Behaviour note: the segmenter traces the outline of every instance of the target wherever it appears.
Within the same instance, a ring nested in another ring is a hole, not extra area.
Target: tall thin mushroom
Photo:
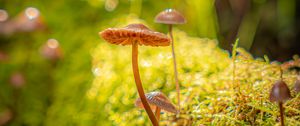
[[[172,31],[172,26],[175,24],[185,24],[186,22],[186,20],[183,15],[174,9],[167,9],[163,11],[156,15],[155,20],[156,23],[167,24],[169,27],[169,34],[171,39],[172,47],[173,62],[174,66],[174,72],[176,87],[177,93],[178,107],[180,111],[180,87],[178,77],[177,67],[175,51],[174,42]]]
[[[155,111],[155,115],[158,121],[160,118],[160,114],[161,110],[164,110],[171,113],[177,113],[177,109],[176,108],[167,97],[167,96],[162,93],[162,92],[154,91],[156,92],[151,92],[146,94],[147,101],[151,104],[150,105],[151,109]],[[142,103],[140,98],[137,98],[135,102],[135,106],[140,108],[144,108],[143,104]]]
[[[151,30],[142,24],[131,24],[123,28],[109,28],[99,33],[101,37],[107,41],[107,42],[118,45],[132,45],[132,65],[135,81],[137,87],[138,93],[141,99],[143,105],[151,121],[154,126],[158,126],[159,124],[147,101],[142,85],[142,84],[139,73],[138,64],[138,45],[155,46],[168,46],[170,43],[170,39],[164,34],[157,32]]]

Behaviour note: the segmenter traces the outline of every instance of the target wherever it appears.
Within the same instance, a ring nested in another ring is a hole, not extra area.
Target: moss
[[[211,40],[202,38],[190,37],[181,31],[175,30],[176,51],[178,52],[179,76],[181,84],[183,109],[179,116],[167,113],[163,113],[160,121],[161,125],[181,125],[231,125],[278,125],[279,112],[277,104],[272,103],[268,100],[270,88],[275,80],[279,79],[278,63],[269,63],[260,58],[255,59],[247,52],[241,48],[236,49],[237,53],[235,63],[235,77],[234,81],[239,87],[239,91],[231,89],[233,65],[229,53],[219,48],[216,40]],[[133,107],[134,99],[138,98],[133,79],[131,68],[131,46],[123,47],[101,42],[92,53],[93,57],[93,66],[101,71],[95,78],[92,86],[86,95],[89,100],[105,106],[104,113],[107,113],[107,121],[114,125],[151,125],[145,112]],[[139,59],[140,61],[141,77],[146,91],[160,90],[169,95],[171,100],[176,103],[175,83],[173,81],[173,75],[171,61],[171,48],[167,47],[140,47]],[[299,95],[285,104],[286,123],[289,125],[297,125],[300,123],[299,118],[299,102],[295,99],[299,99]],[[284,79],[291,87],[296,77],[295,73],[288,71],[284,71]]]

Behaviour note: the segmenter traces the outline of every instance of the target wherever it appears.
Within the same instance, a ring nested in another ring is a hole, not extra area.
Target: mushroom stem
[[[157,108],[156,106],[155,115],[158,121],[159,119],[160,121],[160,114],[161,110],[158,106]]]
[[[178,112],[180,112],[180,87],[178,77],[177,67],[176,58],[175,51],[174,42],[172,30],[172,24],[169,24],[169,32],[171,40],[172,46],[172,52],[173,60],[174,68],[174,72],[176,87],[177,94],[177,98],[178,104],[177,102],[178,106]]]
[[[280,79],[284,78],[283,77],[283,71],[280,65],[279,67],[280,75]]]
[[[146,98],[143,88],[142,83],[140,77],[138,66],[138,44],[137,42],[133,42],[132,49],[132,65],[134,76],[135,82],[137,87],[138,93],[141,99],[143,105],[153,125],[154,126],[159,126],[158,122],[147,101]]]
[[[280,113],[281,125],[282,126],[284,126],[284,112],[283,103],[281,102],[279,102]]]

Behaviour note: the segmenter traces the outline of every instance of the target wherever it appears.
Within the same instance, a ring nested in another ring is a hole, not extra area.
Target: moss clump
[[[204,39],[187,36],[183,31],[175,30],[175,38],[178,55],[178,61],[179,75],[181,79],[181,84],[183,109],[180,116],[166,113],[162,114],[161,125],[198,125],[202,124],[207,125],[274,125],[279,122],[278,117],[279,115],[277,105],[272,103],[268,100],[269,95],[269,91],[274,81],[279,78],[278,64],[274,63],[270,64],[262,59],[254,59],[251,55],[241,48],[237,48],[235,79],[234,83],[239,84],[239,91],[231,89],[233,84],[232,77],[233,69],[232,60],[227,52],[219,48],[215,40]],[[134,107],[134,100],[138,97],[135,89],[131,67],[131,63],[130,46],[121,47],[102,42],[92,51],[93,61],[93,67],[95,78],[92,86],[86,95],[88,100],[103,105],[109,124],[122,126],[131,125],[151,125],[145,112]],[[159,90],[169,95],[172,101],[176,103],[175,85],[173,81],[173,75],[171,61],[171,48],[166,47],[152,48],[143,46],[140,53],[140,61],[141,77],[144,85],[147,92]],[[287,125],[300,125],[299,117],[300,115],[299,108],[298,96],[285,104]],[[284,71],[284,80],[291,86],[296,78],[296,72]]]

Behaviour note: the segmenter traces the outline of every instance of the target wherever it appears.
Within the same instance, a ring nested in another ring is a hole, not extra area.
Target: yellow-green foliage
[[[201,124],[210,125],[274,125],[278,123],[278,116],[279,114],[277,105],[268,101],[269,91],[273,82],[279,78],[279,72],[277,63],[270,64],[265,62],[261,59],[253,59],[249,53],[240,48],[237,49],[235,82],[232,79],[232,61],[228,53],[218,47],[217,41],[213,40],[191,37],[185,34],[183,31],[175,30],[175,46],[178,59],[179,77],[181,83],[182,97],[181,97],[183,109],[180,116],[166,113],[162,114],[161,125],[193,125],[197,126]],[[100,42],[98,46],[92,51],[93,63],[93,71],[95,78],[91,87],[86,94],[86,98],[91,102],[95,102],[103,107],[102,111],[107,118],[107,123],[120,126],[137,125],[150,125],[146,112],[134,107],[134,100],[138,97],[133,77],[131,65],[131,46],[124,46],[114,45],[104,42]],[[139,62],[142,81],[146,92],[159,90],[167,94],[174,103],[176,102],[175,84],[173,78],[173,68],[171,60],[171,47],[153,47],[139,46]],[[299,96],[285,104],[286,108],[287,122],[290,125],[300,125],[299,116],[300,116],[299,105]],[[283,76],[285,81],[291,86],[296,78],[295,73],[285,71]],[[240,86],[240,91],[232,89],[233,84]]]

